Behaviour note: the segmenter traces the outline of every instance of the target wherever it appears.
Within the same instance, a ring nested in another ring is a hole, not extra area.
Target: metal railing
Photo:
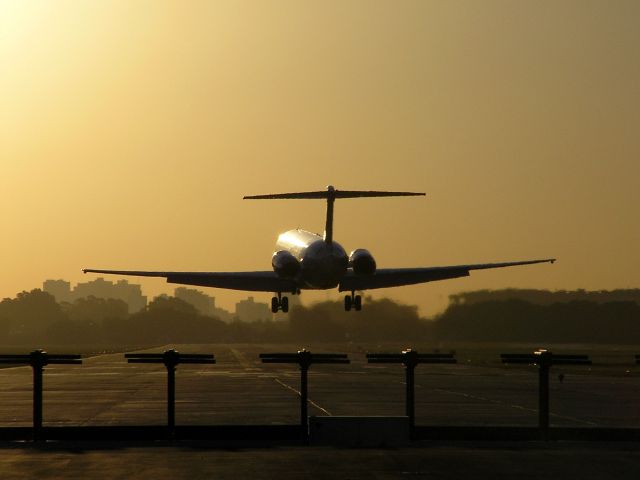
[[[554,365],[591,365],[592,363],[587,355],[562,355],[554,354],[547,350],[541,349],[529,354],[501,354],[502,362],[508,364],[534,364],[538,366],[539,376],[539,427],[541,434],[544,439],[548,439],[549,421],[549,370]]]
[[[588,355],[569,355],[555,354],[543,349],[530,353],[506,353],[499,355],[503,364],[535,365],[538,369],[539,378],[538,393],[538,428],[541,439],[549,439],[550,422],[549,375],[551,367],[558,365],[592,365]],[[0,355],[0,364],[29,365],[33,368],[33,427],[23,438],[42,439],[60,427],[43,427],[43,369],[50,364],[82,364],[81,355],[71,354],[50,354],[42,350],[35,350],[31,353],[22,355],[10,354]],[[297,364],[300,370],[300,430],[303,440],[308,440],[309,428],[308,403],[308,371],[312,364],[350,364],[347,354],[327,353],[314,353],[303,349],[293,353],[265,353],[258,355],[262,363],[283,363]],[[420,364],[456,364],[455,354],[431,353],[420,353],[410,348],[398,353],[370,353],[366,355],[368,363],[402,364],[405,368],[406,386],[405,412],[413,435],[415,429],[415,368]],[[175,438],[175,392],[176,384],[175,374],[178,364],[215,364],[216,360],[213,354],[183,354],[173,349],[160,353],[129,353],[124,355],[129,363],[147,363],[164,364],[167,370],[167,430],[161,430],[169,433],[169,438]],[[634,357],[640,365],[640,353]],[[298,435],[297,426],[294,435]]]
[[[410,429],[413,431],[415,427],[415,369],[418,364],[452,364],[457,363],[454,354],[431,353],[421,354],[413,349],[408,349],[396,354],[392,353],[370,353],[365,356],[369,363],[399,363],[405,365],[406,385],[406,396],[405,407],[406,415],[409,419]]]
[[[172,439],[175,434],[175,373],[177,365],[182,364],[215,364],[216,362],[213,354],[182,354],[175,350],[171,349],[161,353],[129,353],[124,355],[129,363],[160,363],[164,364],[167,370],[167,426],[169,435]]]
[[[43,377],[44,367],[50,364],[82,364],[81,355],[77,354],[50,354],[43,350],[39,349],[33,351],[26,355],[16,354],[0,354],[0,364],[19,364],[30,365],[33,370],[33,439],[37,442],[41,437],[43,418]]]
[[[295,353],[265,353],[258,355],[263,363],[294,363],[299,365],[301,375],[300,386],[300,424],[303,436],[307,437],[309,425],[308,414],[308,370],[312,364],[346,364],[351,363],[346,354],[321,353],[314,353],[303,349]]]

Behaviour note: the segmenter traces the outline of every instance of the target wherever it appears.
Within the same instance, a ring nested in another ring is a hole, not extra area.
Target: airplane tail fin
[[[332,244],[333,228],[333,204],[336,199],[372,197],[416,196],[424,196],[426,193],[410,192],[372,191],[346,190],[337,190],[332,186],[328,186],[327,190],[321,191],[301,192],[259,195],[244,196],[243,199],[327,199],[327,205],[326,224],[325,228],[324,239],[327,244]]]

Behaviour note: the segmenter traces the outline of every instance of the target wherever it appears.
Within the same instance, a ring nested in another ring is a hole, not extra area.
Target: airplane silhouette
[[[425,192],[351,191],[337,190],[332,186],[328,186],[326,191],[303,192],[245,196],[244,199],[322,199],[327,201],[325,232],[323,236],[300,229],[290,230],[279,235],[272,258],[272,270],[245,272],[186,272],[110,270],[84,268],[82,272],[151,277],[163,277],[170,283],[250,291],[272,292],[276,294],[271,301],[272,312],[289,311],[288,298],[282,293],[299,294],[306,289],[320,290],[338,287],[339,292],[350,292],[344,299],[345,311],[362,309],[362,300],[357,291],[408,285],[468,276],[471,270],[478,270],[548,262],[553,263],[556,259],[548,259],[495,263],[417,268],[390,268],[378,269],[374,258],[367,249],[358,248],[348,255],[342,246],[333,239],[333,218],[335,199],[368,197],[424,196]]]

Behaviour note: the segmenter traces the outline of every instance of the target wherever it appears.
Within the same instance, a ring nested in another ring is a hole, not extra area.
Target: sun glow
[[[503,2],[375,1],[198,1],[104,0],[100,2],[0,0],[0,217],[4,222],[0,243],[0,297],[39,286],[47,277],[81,281],[81,267],[225,271],[268,269],[274,236],[297,225],[315,232],[324,227],[324,204],[246,204],[241,196],[258,192],[316,190],[329,183],[344,189],[398,189],[428,192],[425,200],[346,202],[336,211],[335,230],[339,244],[373,249],[379,268],[491,262],[555,256],[560,260],[554,267],[479,274],[464,280],[382,292],[432,311],[446,304],[447,295],[462,289],[520,287],[598,289],[637,286],[640,231],[635,212],[640,141],[636,132],[640,77],[638,1]],[[171,286],[150,279],[144,286],[150,296],[171,291]],[[221,306],[242,297],[215,289]]]

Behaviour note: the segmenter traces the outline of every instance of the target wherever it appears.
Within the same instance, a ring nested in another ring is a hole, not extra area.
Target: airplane
[[[381,288],[394,287],[469,276],[470,271],[540,263],[554,263],[555,258],[547,259],[494,263],[416,268],[388,268],[378,269],[374,258],[368,250],[359,247],[347,255],[345,250],[333,237],[334,203],[336,199],[374,197],[425,196],[425,193],[411,192],[338,190],[329,185],[326,190],[305,192],[245,196],[244,199],[317,199],[326,200],[326,218],[324,236],[300,229],[289,230],[279,235],[272,258],[272,270],[243,272],[188,272],[111,270],[84,268],[83,273],[92,273],[152,277],[163,277],[170,283],[248,291],[258,291],[274,293],[271,302],[272,313],[289,311],[289,303],[286,294],[299,295],[302,290],[324,290],[338,287],[339,292],[351,292],[343,298],[345,311],[362,310],[362,297],[355,292]]]

